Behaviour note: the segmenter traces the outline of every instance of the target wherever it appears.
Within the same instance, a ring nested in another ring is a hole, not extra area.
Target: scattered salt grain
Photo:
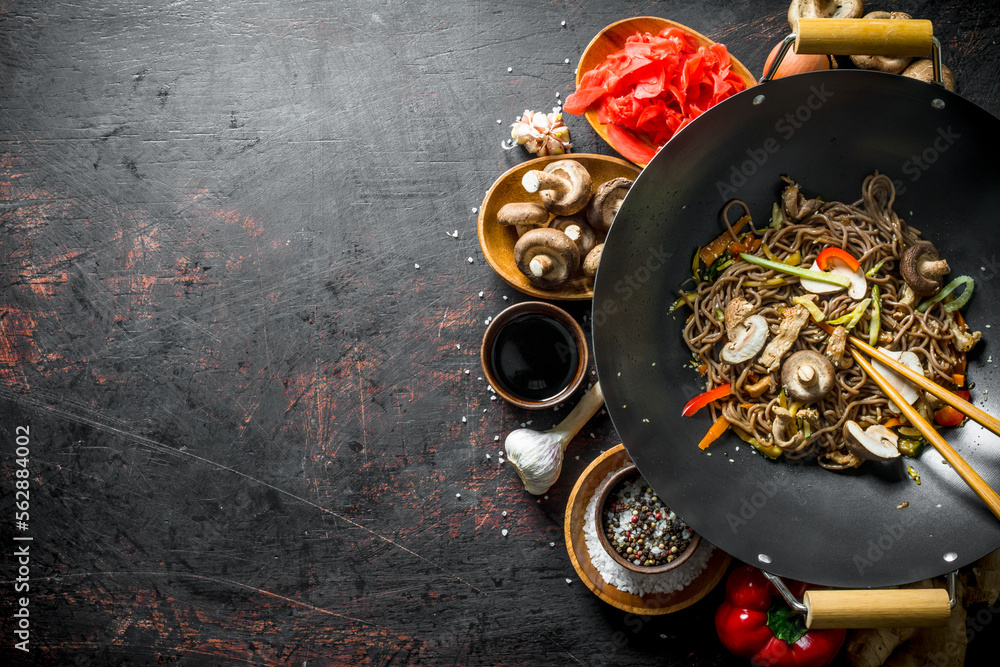
[[[471,213],[477,213],[478,211],[478,207],[472,207],[471,211],[473,212]]]
[[[567,21],[563,20],[560,25],[563,27],[567,26],[566,25],[566,22]]]
[[[471,372],[467,369],[465,369],[464,372],[465,375],[469,375],[470,373]]]
[[[502,298],[505,301],[509,300],[507,295],[503,295]]]
[[[565,579],[565,580],[567,584],[572,584],[572,579],[568,578]]]
[[[505,538],[508,534],[508,530],[506,529],[502,529],[501,533]]]
[[[461,493],[456,493],[456,498],[460,499],[461,497]]]
[[[504,462],[504,459],[501,457],[498,458],[498,463],[501,464],[505,463]]]
[[[555,546],[555,542],[550,542],[549,544],[550,548],[556,547]]]
[[[512,67],[508,67],[507,70],[508,73],[510,73],[514,70],[513,69]]]
[[[460,344],[456,344],[456,348],[458,349],[462,349],[461,348]]]
[[[420,267],[421,266],[417,263],[415,263],[414,266],[415,269],[419,269]]]
[[[564,64],[568,64],[570,63],[570,59],[569,58],[565,58],[567,59],[564,59]]]
[[[496,395],[491,395],[490,399],[492,400],[490,401],[496,401],[497,399]]]
[[[470,264],[474,263],[474,258],[472,257],[468,257],[467,260]]]
[[[467,419],[464,415],[461,420],[463,424],[467,422]]]
[[[486,459],[489,460],[491,459],[491,455],[490,454],[486,454]]]
[[[508,516],[506,511],[502,511],[501,514],[504,517]]]
[[[498,441],[500,440],[500,436],[498,435],[497,434],[494,438],[494,441]]]
[[[484,297],[484,291],[480,291],[478,294],[479,299]]]
[[[498,124],[502,124],[502,119],[497,119],[496,122]]]

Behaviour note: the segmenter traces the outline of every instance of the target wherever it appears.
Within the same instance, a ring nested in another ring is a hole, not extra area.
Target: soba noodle
[[[835,389],[812,405],[815,423],[809,435],[790,445],[774,436],[775,410],[788,399],[782,394],[780,367],[769,370],[757,359],[733,365],[722,360],[718,353],[726,340],[726,324],[719,315],[734,298],[743,297],[767,322],[772,336],[777,333],[782,311],[792,305],[792,297],[808,294],[797,278],[752,264],[738,257],[712,280],[702,280],[686,298],[693,311],[682,333],[710,389],[730,382],[733,395],[711,407],[713,420],[721,414],[744,438],[768,447],[781,446],[785,456],[792,459],[815,456],[823,468],[841,469],[858,465],[861,461],[846,447],[842,430],[848,419],[865,426],[886,423],[892,416],[888,399],[847,354],[835,373]],[[785,220],[780,226],[752,230],[780,261],[799,253],[802,267],[811,266],[821,250],[829,246],[839,247],[858,259],[863,272],[881,265],[868,280],[868,285],[878,285],[881,303],[881,321],[878,345],[893,350],[908,350],[918,355],[926,375],[936,382],[952,387],[954,371],[964,363],[964,354],[953,345],[955,313],[945,311],[940,302],[923,313],[917,311],[914,298],[896,268],[904,250],[920,240],[920,232],[906,224],[893,209],[895,192],[891,179],[877,173],[864,179],[861,198],[853,204],[811,201],[816,211],[798,220]],[[830,335],[810,317],[785,357],[801,349],[825,350]],[[843,291],[820,295],[815,304],[829,321],[851,312],[858,303]],[[867,308],[851,333],[864,338],[871,324],[872,309]],[[755,398],[747,390],[770,374],[770,388]],[[726,218],[726,224],[733,239],[738,238]],[[933,404],[920,406],[925,411],[933,408]]]

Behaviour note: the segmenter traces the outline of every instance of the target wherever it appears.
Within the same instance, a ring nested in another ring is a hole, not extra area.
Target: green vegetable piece
[[[884,259],[880,261],[867,271],[865,273],[866,277],[875,277],[887,260]]]
[[[849,331],[857,324],[871,303],[872,299],[868,297],[858,303],[851,312],[829,321],[828,324],[832,326],[843,326]]]
[[[834,273],[801,268],[801,267],[787,265],[782,262],[777,262],[745,253],[740,253],[740,257],[747,262],[782,273],[836,285],[843,287],[849,287],[851,283],[848,277]]]
[[[916,457],[923,447],[925,443],[922,439],[903,438],[898,441],[897,448],[901,455],[909,457]]]
[[[872,314],[869,326],[869,345],[875,347],[877,345],[881,327],[881,302],[880,291],[878,285],[873,285],[871,290],[872,308]]]
[[[776,201],[772,206],[771,219],[770,218],[769,228],[778,229],[783,222],[783,214],[781,208]]]
[[[938,293],[921,303],[917,309],[920,312],[925,312],[933,305],[941,301],[951,294],[959,287],[964,285],[965,289],[962,293],[952,300],[947,302],[943,306],[946,312],[953,312],[963,307],[971,299],[974,288],[974,280],[969,276],[963,275],[956,278],[941,289]]]

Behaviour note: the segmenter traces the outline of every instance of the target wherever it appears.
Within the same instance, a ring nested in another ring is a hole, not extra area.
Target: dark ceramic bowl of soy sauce
[[[539,409],[555,406],[570,397],[581,384],[585,376],[588,363],[588,350],[585,335],[579,324],[564,310],[546,302],[530,301],[513,305],[503,311],[492,320],[485,333],[481,350],[481,363],[487,380],[500,397],[513,404],[526,409]]]

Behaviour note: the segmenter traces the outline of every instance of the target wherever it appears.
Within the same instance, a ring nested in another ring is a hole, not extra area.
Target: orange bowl
[[[666,28],[677,28],[694,37],[699,45],[707,47],[716,42],[688,27],[670,20],[657,17],[644,16],[625,19],[611,24],[598,33],[585,48],[577,68],[576,83],[578,87],[583,74],[601,65],[608,55],[620,51],[624,48],[627,38],[638,32],[643,32],[656,34]],[[597,110],[589,110],[583,115],[596,132],[600,136],[615,150],[619,150],[609,136],[605,125],[597,121]],[[756,78],[743,64],[730,53],[732,64],[731,68],[746,84],[748,88],[756,84]],[[645,167],[644,163],[637,163],[641,167]]]
[[[517,231],[513,228],[500,225],[497,221],[497,213],[506,203],[517,202],[542,203],[539,193],[527,193],[521,184],[522,177],[529,171],[543,168],[552,161],[571,159],[581,163],[591,175],[595,189],[604,182],[620,177],[635,179],[640,171],[631,163],[618,158],[594,154],[568,153],[568,154],[535,158],[519,164],[500,176],[487,193],[478,213],[478,233],[480,246],[487,262],[502,279],[517,290],[534,297],[552,300],[587,300],[593,297],[593,280],[581,274],[554,289],[541,288],[530,282],[518,268],[514,260],[514,247],[518,239]]]

